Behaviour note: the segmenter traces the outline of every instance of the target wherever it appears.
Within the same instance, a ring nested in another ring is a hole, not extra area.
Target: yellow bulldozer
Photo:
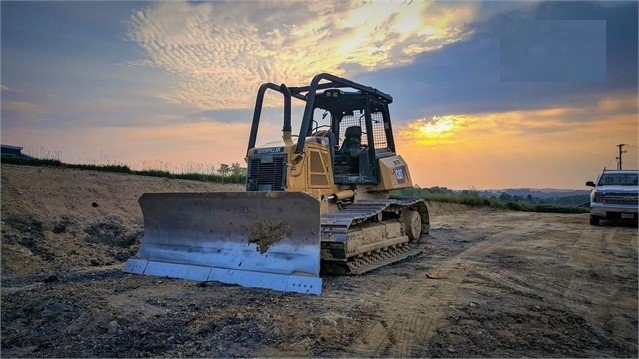
[[[429,228],[429,214],[425,202],[419,199],[389,199],[391,190],[414,186],[407,164],[396,152],[388,105],[393,101],[391,96],[376,89],[326,73],[315,75],[309,86],[295,87],[265,83],[260,87],[257,95],[246,156],[247,166],[246,192],[180,193],[144,193],[139,200],[144,218],[144,237],[136,256],[127,261],[123,270],[132,273],[202,281],[212,281],[293,292],[321,294],[323,275],[360,274],[420,253],[425,249]],[[270,90],[283,96],[282,139],[256,146],[265,93]],[[291,102],[293,98],[305,103],[298,135],[293,135],[291,125]]]

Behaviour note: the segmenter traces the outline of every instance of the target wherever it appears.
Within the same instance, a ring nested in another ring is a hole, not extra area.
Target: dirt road
[[[180,356],[217,357],[242,356],[457,357],[481,356],[608,357],[637,357],[637,231],[636,227],[590,226],[586,215],[525,213],[430,203],[432,229],[429,247],[421,256],[356,277],[326,277],[322,296],[309,296],[209,283],[202,285],[194,282],[132,275],[119,272],[122,262],[137,249],[141,235],[141,215],[135,201],[146,190],[179,191],[242,190],[236,187],[80,171],[2,165],[2,357],[99,357]]]

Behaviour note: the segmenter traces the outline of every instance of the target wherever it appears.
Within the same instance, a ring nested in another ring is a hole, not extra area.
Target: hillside
[[[243,185],[210,183],[182,180],[172,180],[152,177],[60,168],[36,167],[1,164],[2,271],[3,275],[47,272],[87,266],[98,266],[123,262],[137,251],[143,228],[142,214],[136,199],[145,192],[183,192],[240,191],[244,189]]]

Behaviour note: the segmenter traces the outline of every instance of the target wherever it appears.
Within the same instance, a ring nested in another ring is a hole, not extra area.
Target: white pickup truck
[[[596,183],[591,181],[586,182],[587,186],[594,187],[590,194],[590,225],[599,225],[600,220],[612,220],[637,221],[638,217],[639,201],[639,195],[638,170],[604,170],[598,179]]]

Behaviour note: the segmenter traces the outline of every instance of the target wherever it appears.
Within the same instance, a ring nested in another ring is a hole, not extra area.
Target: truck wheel
[[[600,221],[599,217],[590,215],[590,225],[598,226],[600,224],[599,220]]]

